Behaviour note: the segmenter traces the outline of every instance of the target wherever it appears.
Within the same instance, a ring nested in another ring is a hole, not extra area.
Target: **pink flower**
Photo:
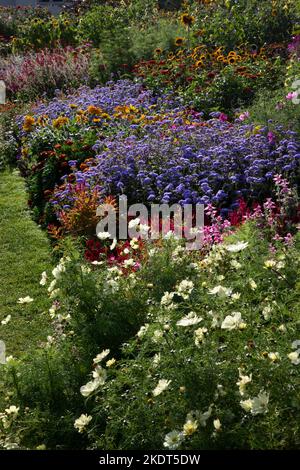
[[[228,120],[228,116],[224,113],[220,113],[219,118],[220,121],[224,122]]]
[[[298,94],[298,92],[296,91],[294,92],[290,92],[286,95],[286,99],[291,101],[292,100],[295,98],[297,98]]]
[[[244,121],[250,117],[250,113],[247,111],[243,113],[239,116],[239,120],[241,121]]]

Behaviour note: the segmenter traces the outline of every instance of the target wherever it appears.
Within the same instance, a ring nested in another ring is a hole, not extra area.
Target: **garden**
[[[300,439],[300,0],[84,0],[73,0],[54,17],[46,8],[0,7],[0,77],[7,93],[0,107],[0,247],[2,266],[0,277],[0,450],[200,451],[205,450],[300,450]],[[176,228],[176,215],[171,213],[168,226],[159,216],[157,237],[149,213],[155,207],[191,210],[191,219]],[[194,221],[201,206],[203,224],[190,230],[201,238],[201,245],[188,250],[186,223]],[[115,233],[102,229],[110,209],[119,225]],[[122,204],[125,197],[130,210],[122,237]]]

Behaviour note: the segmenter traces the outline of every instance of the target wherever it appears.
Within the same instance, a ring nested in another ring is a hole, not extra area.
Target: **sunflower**
[[[180,20],[182,24],[188,27],[189,27],[194,23],[195,19],[195,18],[187,13],[183,13],[181,16]]]
[[[195,66],[196,68],[201,67],[204,65],[202,60],[198,60],[195,64]]]
[[[164,51],[160,48],[156,48],[154,51],[155,54],[157,55],[161,55],[163,52]]]
[[[177,37],[175,40],[175,45],[178,47],[182,46],[185,40],[185,39],[181,37]]]
[[[235,64],[237,60],[237,58],[235,56],[229,56],[227,60],[229,64]]]
[[[89,114],[96,115],[100,115],[102,112],[101,108],[97,107],[93,105],[89,105],[87,109],[87,111]]]

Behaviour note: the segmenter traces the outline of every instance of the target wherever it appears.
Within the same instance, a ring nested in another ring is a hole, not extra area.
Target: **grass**
[[[0,258],[1,262],[0,277],[0,339],[6,343],[6,354],[16,357],[35,348],[39,341],[46,339],[49,322],[48,310],[49,306],[49,301],[45,287],[41,287],[39,283],[42,272],[51,268],[50,248],[46,235],[31,219],[26,203],[26,193],[23,181],[16,171],[10,172],[0,172]],[[29,304],[18,304],[18,299],[29,295],[35,301]],[[7,325],[1,325],[1,321],[9,315],[13,318]]]

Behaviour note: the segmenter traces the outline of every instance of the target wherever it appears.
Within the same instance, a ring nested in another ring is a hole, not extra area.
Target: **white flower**
[[[133,266],[134,266],[135,262],[134,259],[131,258],[127,260],[124,260],[124,264],[123,262],[125,268],[129,268]]]
[[[15,406],[16,405],[11,405],[9,408],[5,409],[5,413],[8,415],[13,415],[11,416],[16,417],[18,415],[19,411],[20,408]]]
[[[40,284],[41,286],[45,286],[47,282],[47,278],[48,279],[46,271],[44,271],[41,276]]]
[[[159,363],[161,359],[161,353],[156,353],[153,358],[153,366],[156,367],[157,367],[157,366]]]
[[[98,387],[100,385],[104,385],[105,382],[107,377],[107,373],[105,369],[104,369],[100,366],[96,366],[95,370],[92,373],[94,380],[98,383]]]
[[[252,403],[252,408],[251,413],[254,415],[261,414],[267,412],[267,409],[269,401],[269,396],[270,395],[265,392],[261,391],[258,396],[253,398]]]
[[[137,240],[137,238],[133,238],[130,242],[130,245],[133,250],[135,250],[139,248],[138,238]]]
[[[255,290],[257,288],[257,284],[256,283],[253,279],[249,279],[249,284],[252,290]]]
[[[146,224],[140,224],[139,230],[142,235],[142,236],[146,236],[148,233],[150,229],[150,228],[151,227]]]
[[[198,420],[188,419],[187,420],[183,427],[183,434],[186,436],[190,436],[195,433],[198,428]]]
[[[140,223],[140,219],[138,218],[134,218],[136,219],[133,219],[129,222],[128,227],[129,229],[134,228],[136,228]]]
[[[161,379],[158,383],[153,392],[152,392],[155,397],[159,395],[166,390],[169,386],[171,382],[171,380]]]
[[[243,320],[242,320],[240,312],[233,312],[232,315],[230,315],[226,316],[223,322],[222,321],[221,329],[232,330],[240,328],[242,324],[244,326]]]
[[[215,287],[214,288],[209,290],[209,294],[212,295],[217,295],[221,297],[230,297],[232,293],[232,289],[224,287],[220,285],[219,285]]]
[[[176,289],[177,294],[181,296],[184,299],[188,299],[194,287],[194,283],[192,281],[186,280],[184,280],[180,282],[180,283],[177,287],[177,291]]]
[[[268,354],[268,358],[273,362],[278,362],[276,361],[280,360],[280,356],[278,352],[271,352],[269,353]]]
[[[261,391],[258,396],[253,398],[254,399],[249,399],[241,401],[240,402],[241,407],[247,412],[252,412],[250,413],[254,415],[266,413],[267,411],[269,400],[269,394],[263,391]]]
[[[31,296],[27,296],[23,298],[19,298],[18,301],[19,304],[24,304],[33,302],[33,298],[29,297]]]
[[[264,307],[263,311],[262,312],[263,316],[265,320],[269,320],[271,312],[272,312],[272,310],[271,306],[267,305],[269,306]]]
[[[142,338],[146,333],[149,327],[149,324],[144,324],[146,325],[143,325],[137,333],[136,335],[138,338]]]
[[[50,284],[48,288],[48,292],[50,293],[53,292],[56,285],[57,281],[55,278]]]
[[[190,313],[178,321],[177,321],[176,325],[185,327],[186,326],[190,326],[195,325],[201,322],[202,321],[202,317],[198,317],[195,312],[190,312]]]
[[[246,399],[248,400],[241,400],[240,403],[241,407],[245,410],[243,411],[250,412],[252,409],[253,404],[251,399]]]
[[[3,325],[3,326],[8,324],[10,322],[11,318],[12,318],[10,314],[5,318],[5,319],[1,321],[1,325]]]
[[[214,427],[216,431],[220,431],[221,429],[221,423],[219,419],[215,419],[213,422]]]
[[[295,340],[291,345],[292,349],[297,349],[300,345],[300,340]]]
[[[184,439],[184,435],[182,432],[176,431],[172,431],[165,436],[165,439],[163,445],[166,448],[170,450],[175,450],[180,446]]]
[[[116,359],[114,358],[111,359],[106,362],[106,367],[109,367],[107,368],[111,367],[116,363]]]
[[[97,236],[100,240],[106,240],[110,238],[111,236],[109,232],[99,232],[98,231]]]
[[[74,427],[80,432],[78,433],[82,433],[87,425],[89,424],[93,417],[85,414],[82,414],[79,418],[75,420]]]
[[[300,349],[297,350],[292,352],[288,354],[288,357],[293,365],[299,365],[300,363]]]
[[[231,297],[233,301],[239,300],[241,296],[241,294],[239,293],[233,293]]]
[[[163,333],[164,334],[162,330],[156,329],[158,330],[155,330],[153,334],[152,339],[155,343],[159,343],[163,337]]]
[[[210,405],[207,411],[202,413],[199,413],[198,418],[201,426],[205,427],[207,423],[207,421],[210,417],[212,413],[212,406]]]
[[[230,263],[230,265],[234,268],[238,270],[239,269],[242,267],[242,264],[237,261],[236,259],[232,259]]]
[[[102,261],[93,261],[91,264],[95,266],[103,265],[105,263]]]
[[[162,306],[167,306],[171,304],[172,304],[173,298],[175,294],[174,292],[168,293],[170,292],[165,292],[162,298],[161,297],[161,302],[160,302]]]
[[[92,393],[99,387],[100,383],[97,382],[97,380],[92,380],[94,381],[89,381],[87,384],[83,385],[80,389],[80,393],[85,397],[87,397]]]
[[[194,332],[195,336],[195,344],[198,348],[203,341],[205,336],[205,333],[207,333],[207,328],[203,327],[204,328],[199,328]]]
[[[248,242],[238,242],[235,244],[229,245],[225,245],[224,248],[228,251],[234,253],[239,252],[247,248],[249,244]]]
[[[116,248],[117,243],[117,239],[115,238],[114,237],[112,244],[110,245],[110,249],[111,251],[114,250],[115,246]]]
[[[242,374],[241,369],[239,369],[239,380],[236,384],[239,388],[240,395],[244,397],[245,393],[246,385],[252,381],[252,374],[250,374],[250,376]]]
[[[61,275],[61,273],[65,272],[66,269],[63,261],[62,261],[52,270],[52,274],[53,276],[56,280],[60,279]]]
[[[111,350],[108,349],[104,350],[100,353],[93,359],[93,363],[96,364],[100,363],[103,359],[107,357],[110,352],[110,351]]]
[[[275,267],[276,265],[276,261],[272,259],[268,259],[270,260],[266,260],[264,263],[264,268],[266,269],[270,269]]]

